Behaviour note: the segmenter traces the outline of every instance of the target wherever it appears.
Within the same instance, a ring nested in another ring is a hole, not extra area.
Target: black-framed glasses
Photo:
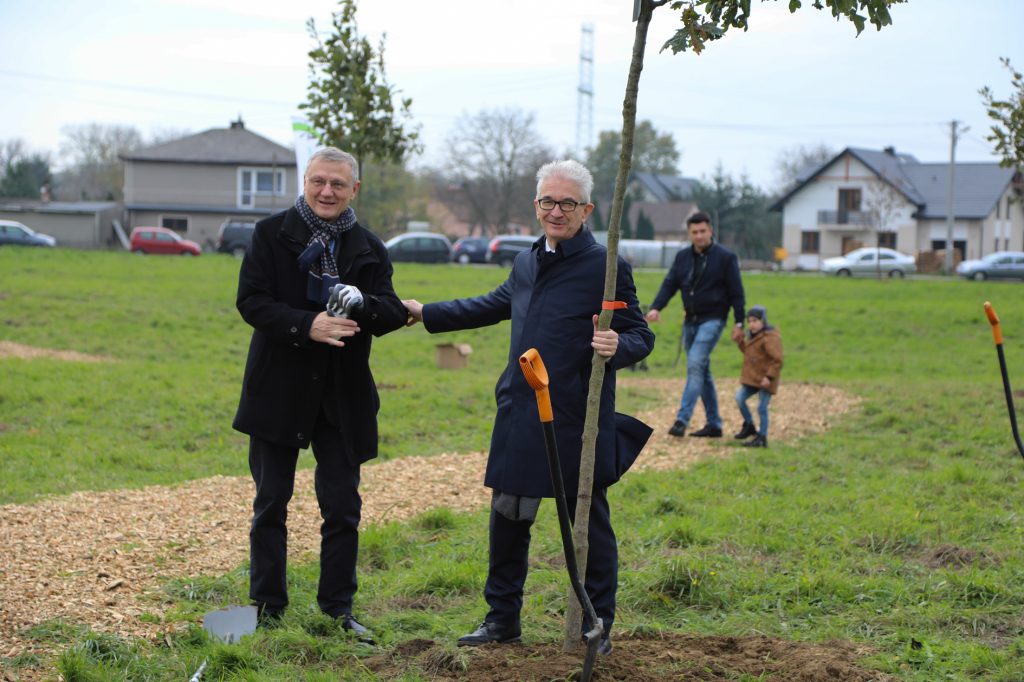
[[[336,192],[353,186],[355,182],[346,184],[338,181],[333,181],[329,182],[322,178],[316,177],[311,178],[307,177],[307,181],[317,190],[322,190],[325,186],[329,184],[332,190]]]
[[[558,201],[548,198],[538,199],[538,204],[541,209],[548,211],[553,210],[557,204],[564,213],[569,213],[574,211],[577,206],[586,205],[586,202],[577,202],[573,200],[566,200]]]

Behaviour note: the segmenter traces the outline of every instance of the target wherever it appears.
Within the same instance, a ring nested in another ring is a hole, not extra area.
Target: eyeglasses
[[[586,205],[586,202],[578,202],[571,200],[556,201],[550,198],[538,199],[538,204],[541,209],[548,211],[553,210],[557,204],[564,213],[569,213],[574,211],[577,206],[582,205]]]
[[[307,181],[317,190],[322,190],[325,186],[329,184],[332,190],[336,192],[354,186],[355,182],[347,184],[337,181],[333,181],[329,182],[322,178],[318,177],[311,178],[306,177]]]

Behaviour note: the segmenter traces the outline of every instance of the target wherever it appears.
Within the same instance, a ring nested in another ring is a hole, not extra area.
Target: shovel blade
[[[255,632],[257,627],[257,608],[253,606],[243,606],[237,605],[209,612],[203,617],[203,629],[209,633],[215,640],[230,644],[236,642],[243,636]]]

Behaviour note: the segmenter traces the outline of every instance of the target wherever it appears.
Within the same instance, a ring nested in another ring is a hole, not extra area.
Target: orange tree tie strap
[[[617,301],[602,301],[602,309],[607,310],[623,309],[627,308],[627,304],[625,302]]]

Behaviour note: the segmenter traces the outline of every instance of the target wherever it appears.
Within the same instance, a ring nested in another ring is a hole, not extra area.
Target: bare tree
[[[70,200],[123,200],[124,172],[121,156],[144,146],[142,134],[133,126],[113,124],[90,123],[65,126],[62,131],[66,138],[61,147],[61,155],[67,158],[67,168],[59,177],[59,190],[63,198]]]
[[[876,263],[877,277],[881,279],[881,238],[882,234],[891,232],[893,221],[900,215],[907,202],[901,191],[903,180],[897,179],[889,180],[883,170],[880,178],[873,181],[868,185],[864,200],[865,209],[872,215],[876,236]]]
[[[800,171],[810,164],[823,164],[833,158],[838,153],[823,141],[815,145],[806,147],[802,144],[786,149],[781,150],[776,158],[775,167],[777,178],[776,192],[781,192],[794,183]]]
[[[529,208],[534,198],[534,174],[538,168],[553,157],[553,153],[534,129],[533,116],[512,108],[503,110],[482,111],[473,116],[463,113],[446,141],[448,155],[445,173],[459,191],[450,194],[448,201],[458,200],[473,217],[473,222],[485,227],[489,233],[506,233],[512,221],[530,222],[534,217]]]

